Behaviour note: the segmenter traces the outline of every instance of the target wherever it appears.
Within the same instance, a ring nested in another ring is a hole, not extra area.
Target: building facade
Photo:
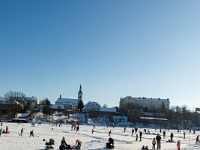
[[[85,112],[96,111],[100,111],[100,106],[101,108],[100,104],[99,104],[96,102],[89,101],[85,106]]]
[[[32,110],[34,110],[36,106],[37,107],[40,103],[40,99],[36,97],[32,96],[33,97],[25,97],[25,99],[24,99],[30,107],[29,109]]]
[[[127,104],[133,103],[131,104],[136,104],[140,106],[140,108],[145,108],[145,107],[149,110],[157,109],[158,108],[162,108],[164,104],[165,108],[169,109],[170,103],[169,98],[165,99],[157,98],[153,98],[139,97],[135,97],[127,96],[123,98],[120,98],[119,107],[120,109],[124,108]]]
[[[82,87],[80,84],[78,95],[78,99],[66,98],[62,98],[61,94],[60,97],[60,99],[59,97],[55,103],[56,105],[61,107],[62,108],[66,108],[70,110],[77,110],[79,101],[82,100],[83,96]]]

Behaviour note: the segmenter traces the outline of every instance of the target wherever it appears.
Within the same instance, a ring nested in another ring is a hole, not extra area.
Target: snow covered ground
[[[111,129],[112,133],[111,136],[114,140],[115,146],[115,150],[139,150],[144,145],[150,148],[152,147],[152,139],[157,136],[154,134],[159,133],[159,130],[155,131],[155,129],[150,129],[151,134],[145,134],[143,128],[138,130],[143,132],[143,137],[141,142],[135,140],[135,132],[132,137],[131,132],[132,128],[126,128],[126,132],[122,133],[124,129],[121,127],[117,127],[113,128],[104,126],[96,126],[93,134],[91,133],[93,126],[89,125],[80,125],[80,129],[77,133],[75,130],[71,131],[71,125],[64,124],[60,127],[53,126],[48,124],[41,124],[41,127],[36,124],[33,128],[30,123],[16,124],[18,123],[7,123],[3,122],[2,129],[5,129],[7,125],[11,133],[9,134],[2,134],[0,138],[0,149],[5,150],[45,150],[45,143],[43,140],[49,141],[50,138],[53,138],[55,141],[54,149],[59,149],[60,143],[63,136],[65,137],[67,143],[71,145],[75,145],[76,139],[80,139],[83,142],[81,150],[106,150],[105,145],[109,138],[108,133]],[[186,139],[183,139],[183,132],[179,133],[174,130],[166,130],[166,138],[161,140],[161,150],[176,150],[176,143],[170,143],[166,142],[169,138],[171,132],[175,133],[174,134],[174,140],[177,142],[179,139],[181,142],[181,150],[185,150],[200,149],[200,145],[195,145],[195,140],[197,135],[200,134],[200,131],[198,131],[194,134],[186,131]],[[32,129],[34,131],[35,137],[29,137],[29,134]],[[18,135],[23,127],[24,129],[24,133],[22,137]]]

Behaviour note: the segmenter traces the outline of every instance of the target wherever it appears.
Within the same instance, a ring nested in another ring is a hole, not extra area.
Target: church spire
[[[79,101],[82,100],[82,95],[83,95],[82,91],[82,87],[80,83],[80,85],[78,95],[78,99]]]
[[[79,93],[80,92],[82,92],[82,87],[80,83]]]

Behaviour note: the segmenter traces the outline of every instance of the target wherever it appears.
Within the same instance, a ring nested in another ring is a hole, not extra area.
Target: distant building
[[[56,106],[60,106],[62,109],[63,107],[68,109],[71,110],[77,110],[78,104],[79,101],[82,100],[83,96],[82,87],[80,84],[78,95],[78,99],[66,98],[62,98],[61,94],[60,97],[61,98],[58,98],[56,102],[55,101]]]
[[[20,103],[22,107],[22,110],[25,106],[26,105],[31,106],[27,109],[33,110],[40,102],[40,99],[36,97],[32,96],[33,97],[11,97],[10,96],[9,101],[16,101]]]
[[[145,108],[145,107],[149,110],[153,110],[155,107],[155,109],[158,108],[162,108],[163,104],[165,107],[165,108],[169,109],[170,103],[169,98],[165,99],[157,98],[153,98],[139,97],[135,97],[127,96],[123,98],[120,98],[119,107],[120,109],[124,108],[124,106],[130,103],[137,104],[141,107],[139,108]]]
[[[116,113],[117,112],[117,108],[115,107],[108,108],[102,107],[101,106],[100,111],[103,112]]]
[[[34,108],[38,106],[40,103],[40,99],[36,97],[32,96],[33,97],[25,97],[25,99],[24,99],[28,104],[30,106],[30,110],[34,110]]]
[[[58,110],[60,108],[62,111],[64,109],[64,105],[52,104],[51,104],[50,108],[52,108],[54,110]],[[71,110],[71,109],[70,108],[70,110]]]
[[[100,106],[101,108],[100,104],[99,104],[96,102],[89,101],[85,106],[85,112],[96,111],[100,111]]]
[[[0,101],[0,112],[4,114],[9,114],[11,110],[12,110],[15,109],[13,110],[18,110],[22,109],[23,106],[17,101],[15,100],[11,101]],[[17,115],[16,113],[15,115]]]

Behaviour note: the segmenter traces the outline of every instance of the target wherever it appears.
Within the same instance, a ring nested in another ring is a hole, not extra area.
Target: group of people
[[[71,125],[71,131],[74,130],[76,130],[76,132],[79,131],[79,125],[74,123]]]
[[[153,138],[152,143],[152,149],[155,149],[155,146],[157,142],[157,149],[161,149],[161,138],[160,134],[157,134],[156,138]]]
[[[77,139],[75,143],[76,146],[74,147],[66,143],[65,137],[63,137],[61,141],[61,146],[60,144],[59,150],[73,149],[80,150],[81,148],[82,143],[81,140]]]
[[[23,136],[24,129],[22,128],[20,133],[19,136]],[[32,129],[30,132],[30,138],[31,136],[34,137],[34,133]]]
[[[143,145],[141,149],[144,150],[149,150],[148,147],[149,146],[145,146]]]
[[[157,149],[161,149],[161,138],[160,134],[157,134],[156,138],[153,138],[152,143],[152,149],[155,149],[155,146],[157,142]],[[180,150],[180,147],[181,143],[180,145],[180,140],[178,140],[177,145],[177,149]],[[171,133],[171,141],[173,141],[173,133]]]

